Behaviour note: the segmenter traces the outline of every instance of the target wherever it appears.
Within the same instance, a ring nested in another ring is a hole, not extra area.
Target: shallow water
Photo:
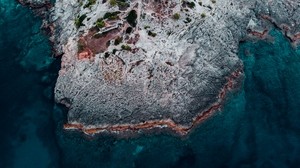
[[[300,50],[293,48],[280,32],[273,30],[270,35],[276,39],[272,42],[261,41],[253,42],[244,42],[240,44],[239,54],[245,65],[245,82],[239,92],[232,93],[222,111],[217,113],[214,117],[199,126],[187,138],[180,138],[168,135],[146,135],[131,139],[118,139],[108,136],[89,137],[73,131],[65,131],[61,129],[66,112],[54,104],[52,92],[59,67],[59,60],[51,57],[50,46],[46,37],[40,31],[41,20],[33,15],[30,11],[11,0],[0,0],[0,62],[1,92],[0,110],[1,114],[0,167],[297,167],[300,163],[300,90]]]

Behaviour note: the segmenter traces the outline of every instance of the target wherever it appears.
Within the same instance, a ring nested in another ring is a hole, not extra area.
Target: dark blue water
[[[244,42],[240,44],[240,58],[244,61],[246,78],[240,91],[230,95],[227,103],[221,112],[197,128],[189,137],[181,138],[168,135],[147,135],[131,139],[118,139],[108,136],[88,137],[76,132],[65,131],[61,129],[66,111],[54,104],[52,93],[59,67],[59,59],[52,58],[51,48],[46,36],[40,32],[41,19],[33,15],[30,10],[19,5],[14,0],[0,0],[0,76],[1,80],[0,91],[1,95],[0,102],[0,124],[1,129],[0,150],[0,167],[132,167],[219,167],[299,167],[300,161],[300,50],[293,48],[280,32],[275,30],[271,32],[274,42],[259,41],[255,42]]]
[[[1,137],[0,144],[0,167],[46,167],[49,165],[57,166],[59,157],[57,142],[55,138],[55,124],[52,119],[53,111],[53,99],[52,90],[54,85],[58,67],[55,59],[51,58],[51,49],[47,37],[40,32],[41,19],[34,16],[29,9],[23,7],[17,4],[15,0],[0,0],[0,77],[1,81],[0,86],[0,116]]]

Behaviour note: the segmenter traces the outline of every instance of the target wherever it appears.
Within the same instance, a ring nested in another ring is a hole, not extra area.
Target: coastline
[[[209,108],[193,119],[193,121],[190,126],[185,126],[177,124],[170,119],[165,120],[147,121],[143,123],[135,124],[112,125],[102,126],[86,126],[82,124],[78,123],[70,123],[64,124],[64,130],[77,130],[82,132],[88,135],[92,135],[97,134],[103,132],[115,133],[116,134],[129,131],[134,131],[147,130],[157,128],[166,128],[178,134],[183,136],[189,133],[198,125],[210,118],[222,107],[222,103],[224,103],[226,96],[230,91],[234,89],[239,89],[234,86],[239,85],[236,81],[241,79],[238,78],[242,78],[243,71],[241,67],[235,71],[227,78],[227,82],[221,90],[219,94],[219,100],[216,102]]]

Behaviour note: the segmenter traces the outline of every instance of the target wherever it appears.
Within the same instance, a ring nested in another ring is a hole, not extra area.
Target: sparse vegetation
[[[190,9],[191,7],[191,9],[195,7],[195,3],[193,2],[186,2],[186,4]]]
[[[121,12],[118,11],[116,12],[108,12],[104,14],[103,19],[113,20],[118,19],[118,14]]]
[[[203,12],[201,15],[202,18],[205,18],[206,16],[205,12],[204,14]]]
[[[176,13],[173,15],[173,19],[177,20],[180,19],[180,14],[179,13]]]
[[[109,4],[112,6],[114,6],[118,5],[120,9],[121,8],[128,7],[129,6],[128,2],[127,4],[125,0],[109,0]]]
[[[87,4],[84,5],[84,8],[89,8],[96,3],[96,0],[88,0]]]
[[[203,1],[199,1],[198,3],[201,7],[203,5],[202,2]]]
[[[132,27],[128,27],[125,32],[127,33],[125,34],[130,34],[132,32],[133,28]]]
[[[119,45],[123,40],[123,38],[119,36],[115,39],[114,44],[115,45]]]
[[[148,35],[154,37],[156,37],[157,34],[151,31],[148,31]]]
[[[116,6],[117,4],[117,0],[109,0],[109,4],[112,6]]]
[[[216,3],[216,0],[211,0],[212,3]]]
[[[87,17],[85,13],[84,15],[79,16],[76,18],[75,19],[75,25],[77,29],[81,26],[84,26],[83,22],[86,17]]]
[[[123,45],[120,47],[124,50],[131,51],[131,47],[128,45]]]
[[[143,29],[147,29],[151,27],[147,25],[143,27],[145,28]]]
[[[193,20],[192,19],[188,17],[189,18],[185,18],[187,19],[183,22],[185,23],[189,23]]]
[[[78,41],[77,45],[78,49],[78,53],[82,52],[84,50],[85,46],[81,41]]]
[[[144,19],[146,18],[146,13],[142,13],[141,18]]]
[[[101,18],[100,18],[96,21],[96,25],[98,28],[102,28],[105,27],[105,23],[103,19]]]
[[[104,55],[105,58],[107,58],[111,55],[107,52],[105,52]]]
[[[137,16],[137,12],[135,10],[131,10],[126,18],[127,22],[133,27],[135,27],[137,23],[136,22]]]
[[[120,9],[121,8],[129,7],[129,4],[124,1],[126,0],[118,0],[117,3]]]

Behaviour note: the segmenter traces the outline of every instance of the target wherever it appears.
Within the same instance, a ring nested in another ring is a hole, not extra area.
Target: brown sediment
[[[134,37],[128,38],[130,39],[126,42],[129,44],[134,44],[135,45],[138,41],[140,37],[140,35],[139,34],[135,34]]]
[[[249,31],[249,35],[250,34],[253,36],[257,37],[261,39],[264,39],[267,35],[268,34],[268,30],[266,28],[265,30],[261,32],[252,30]]]
[[[291,33],[291,28],[286,24],[281,24],[279,25],[274,18],[273,18],[269,15],[263,14],[262,13],[261,18],[270,22],[271,23],[277,28],[283,31],[285,36],[293,43],[296,44],[300,39],[300,32],[295,33]]]
[[[152,14],[160,20],[164,18],[169,17],[173,12],[174,7],[175,9],[176,3],[165,0],[161,0],[163,1],[149,1],[147,4],[147,8],[148,10],[152,10],[154,13]]]
[[[109,44],[110,40],[115,39],[119,34],[120,30],[117,29],[98,35],[95,34],[98,32],[96,28],[92,29],[91,29],[86,36],[80,37],[78,44],[81,45],[82,48],[78,50],[78,58],[79,60],[84,59],[90,59],[94,57],[94,55],[106,51],[108,47],[108,42]]]
[[[180,135],[185,135],[189,133],[194,127],[200,124],[208,119],[214,115],[216,111],[220,109],[225,98],[225,96],[229,90],[234,89],[235,85],[235,81],[239,78],[242,73],[242,68],[240,68],[235,71],[227,78],[227,82],[221,90],[218,96],[219,100],[213,104],[210,108],[201,113],[196,117],[192,120],[191,126],[185,126],[177,124],[171,119],[146,121],[146,122],[135,124],[105,125],[107,126],[86,126],[80,123],[68,123],[64,125],[64,129],[72,129],[79,130],[83,132],[88,135],[92,135],[103,132],[120,133],[129,131],[133,131],[148,130],[155,128],[164,128],[166,127],[171,130]]]

